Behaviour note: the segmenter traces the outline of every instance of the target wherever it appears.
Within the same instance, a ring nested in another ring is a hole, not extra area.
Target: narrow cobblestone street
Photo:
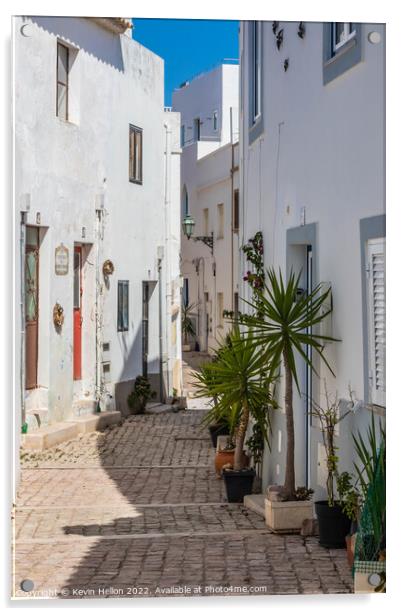
[[[33,596],[79,597],[250,594],[351,593],[352,579],[344,550],[325,550],[318,545],[317,539],[275,535],[268,531],[262,518],[238,504],[227,504],[222,480],[216,478],[213,465],[214,453],[207,430],[200,425],[204,410],[194,408],[184,411],[129,417],[122,424],[100,433],[87,434],[53,450],[24,456],[21,483],[15,515],[15,596],[28,596],[20,588],[21,580],[28,579],[34,582]],[[201,406],[198,401],[190,400],[190,406]]]

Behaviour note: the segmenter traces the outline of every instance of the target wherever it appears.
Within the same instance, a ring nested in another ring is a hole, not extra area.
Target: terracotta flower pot
[[[231,464],[233,467],[234,461],[234,449],[232,450],[220,450],[216,453],[215,458],[215,468],[217,476],[221,479],[222,467],[227,464]],[[247,455],[243,453],[243,462],[246,467],[249,463],[249,459]]]

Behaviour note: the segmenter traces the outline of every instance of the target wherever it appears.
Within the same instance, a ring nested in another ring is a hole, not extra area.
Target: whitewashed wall
[[[158,260],[160,256],[163,289],[161,310],[164,326],[168,326],[178,288],[179,168],[178,160],[179,121],[175,113],[167,122],[174,153],[166,155],[166,132],[163,104],[164,61],[131,38],[131,34],[114,34],[86,18],[18,18],[14,18],[14,62],[16,239],[19,240],[19,207],[24,194],[30,194],[30,210],[27,215],[27,224],[35,226],[39,212],[42,243],[40,248],[39,365],[38,379],[40,404],[48,406],[48,422],[60,421],[73,414],[73,402],[78,412],[93,408],[95,393],[96,208],[104,202],[99,243],[99,264],[111,258],[115,269],[107,284],[101,275],[100,301],[101,313],[100,342],[110,342],[110,351],[100,359],[111,363],[110,383],[106,386],[113,398],[104,397],[102,405],[126,411],[126,397],[136,376],[142,372],[141,351],[142,281],[158,281]],[[82,381],[73,383],[72,317],[73,253],[74,242],[82,243],[86,259],[84,267]],[[65,122],[56,117],[56,52],[58,39],[77,50],[71,74],[72,121]],[[150,339],[149,372],[155,390],[159,385],[159,293],[156,285],[150,304]],[[129,183],[129,123],[143,128],[143,185]],[[129,332],[117,332],[117,280],[129,280]],[[163,360],[177,376],[180,347],[172,338],[170,328],[164,334]],[[54,250],[62,242],[70,251],[70,267],[67,277],[54,274]],[[65,320],[61,335],[55,331],[52,320],[53,306],[58,301],[64,308]],[[168,285],[173,289],[173,305],[166,306]],[[29,391],[27,406],[39,404]],[[167,208],[167,176],[172,209]],[[19,275],[16,271],[17,297],[19,292]],[[16,241],[16,262],[19,263],[19,253]],[[17,322],[15,338],[19,339],[19,326]],[[167,236],[168,227],[173,235]]]
[[[241,55],[241,158],[240,162],[242,243],[259,230],[263,232],[265,244],[265,264],[286,270],[286,233],[289,228],[301,226],[303,215],[305,224],[316,223],[316,282],[324,281],[332,283],[333,297],[333,335],[343,341],[328,346],[327,357],[336,374],[335,380],[319,365],[321,381],[315,380],[315,395],[318,400],[323,392],[323,377],[327,378],[329,391],[347,399],[349,384],[358,400],[364,400],[363,357],[362,288],[359,220],[385,213],[384,178],[384,78],[385,28],[378,24],[362,24],[362,60],[327,85],[323,85],[323,23],[306,23],[305,39],[297,36],[298,23],[281,23],[284,33],[283,45],[278,52],[271,22],[263,22],[263,97],[262,108],[264,127],[262,135],[249,145],[248,141],[249,53],[246,25],[242,24],[240,36]],[[271,455],[266,454],[264,462],[264,484],[283,481],[286,446],[285,418],[282,409],[274,413],[274,431]],[[364,428],[371,416],[364,408],[340,426],[340,449],[341,467],[349,468],[352,454],[350,432],[358,427]],[[305,449],[304,402],[295,394],[295,410],[297,441],[296,452],[297,485],[305,484]],[[325,495],[318,463],[320,434],[313,428],[311,438],[311,482],[318,496]],[[367,35],[373,31],[381,33],[381,43],[371,44]],[[249,291],[242,283],[242,296],[247,297]],[[283,65],[286,58],[290,65],[285,73]]]
[[[223,310],[233,310],[233,295],[238,289],[238,235],[232,233],[232,191],[239,188],[237,165],[238,146],[231,143],[231,134],[238,135],[238,66],[223,65],[212,71],[201,75],[173,94],[173,108],[181,112],[182,124],[189,127],[186,138],[190,143],[185,144],[181,159],[182,217],[184,216],[184,191],[188,193],[188,209],[195,222],[194,236],[205,236],[204,209],[208,209],[208,235],[214,232],[214,254],[201,242],[189,241],[182,233],[182,276],[189,280],[189,301],[196,306],[194,316],[198,325],[197,338],[201,351],[214,350],[230,329],[229,322],[220,318],[218,295],[223,294],[222,304]],[[201,141],[191,142],[193,136],[192,129],[194,117],[200,117],[204,122],[201,128]],[[209,137],[214,135],[212,128],[212,111],[218,110],[218,130],[213,141]],[[218,203],[223,205],[223,238],[219,237]],[[206,324],[208,316],[208,329]]]

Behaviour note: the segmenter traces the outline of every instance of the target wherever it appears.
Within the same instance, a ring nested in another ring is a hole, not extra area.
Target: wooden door
[[[39,228],[33,227],[26,227],[25,275],[25,361],[26,389],[32,389],[37,387],[38,344],[38,321],[39,315],[38,311],[39,289],[38,278],[39,280]]]
[[[74,272],[73,295],[73,376],[74,380],[80,380],[82,377],[82,299],[83,292],[82,283],[82,250],[81,246],[74,246]]]

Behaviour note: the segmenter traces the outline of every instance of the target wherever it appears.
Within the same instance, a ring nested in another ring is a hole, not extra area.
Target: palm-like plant
[[[196,306],[195,303],[187,304],[183,301],[181,314],[182,316],[181,327],[182,325],[182,332],[184,336],[184,344],[188,346],[188,336],[195,336],[196,332],[194,327],[193,322],[190,317],[194,314],[194,310]]]
[[[294,498],[295,488],[294,450],[295,446],[293,404],[293,378],[300,395],[300,390],[296,366],[296,354],[300,355],[307,364],[316,372],[308,353],[306,347],[311,346],[323,360],[333,375],[333,371],[323,355],[323,342],[337,339],[315,333],[313,328],[320,323],[332,310],[326,307],[330,289],[323,292],[321,284],[317,285],[311,293],[305,293],[298,299],[298,291],[301,273],[297,276],[291,271],[286,285],[280,271],[278,276],[273,268],[267,271],[268,283],[264,283],[257,306],[251,302],[246,302],[254,309],[254,314],[243,316],[243,323],[252,328],[252,337],[255,345],[260,346],[269,359],[270,376],[278,372],[283,361],[285,376],[285,403],[287,442],[286,467],[284,489],[289,499]]]
[[[273,403],[270,391],[273,379],[267,374],[267,355],[255,344],[252,330],[244,336],[236,325],[230,335],[230,342],[221,347],[215,361],[210,363],[199,373],[194,373],[197,396],[216,396],[216,404],[213,410],[215,418],[220,415],[230,419],[232,424],[236,425],[235,438],[234,471],[239,471],[244,467],[243,452],[244,442],[250,416],[254,417],[267,440],[269,427],[268,404]]]

